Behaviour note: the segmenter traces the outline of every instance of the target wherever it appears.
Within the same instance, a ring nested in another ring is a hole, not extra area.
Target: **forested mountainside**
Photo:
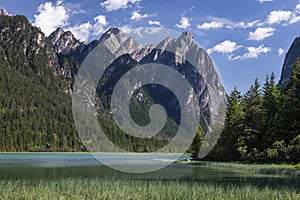
[[[0,115],[0,139],[1,143],[0,148],[1,151],[59,151],[82,150],[83,148],[77,136],[71,113],[71,100],[69,87],[64,77],[65,72],[58,63],[57,55],[49,39],[37,28],[32,26],[24,16],[12,16],[2,15],[0,18]]]
[[[0,39],[1,45],[0,63],[1,67],[1,123],[1,151],[80,151],[85,149],[77,135],[72,119],[71,102],[72,85],[78,69],[85,58],[99,43],[114,44],[109,47],[111,51],[123,55],[110,66],[109,70],[113,69],[114,73],[105,73],[105,77],[99,83],[97,90],[100,101],[98,108],[99,121],[109,138],[118,145],[130,151],[143,152],[151,151],[165,145],[177,131],[180,114],[178,114],[179,105],[172,95],[161,88],[155,92],[153,86],[143,87],[137,91],[132,99],[131,114],[133,119],[138,119],[140,126],[149,123],[148,109],[152,104],[157,103],[169,105],[165,102],[173,102],[167,109],[169,115],[166,126],[157,136],[146,141],[132,137],[122,131],[113,123],[109,108],[108,100],[112,94],[113,85],[118,78],[139,63],[152,62],[166,64],[174,68],[186,77],[199,96],[202,112],[206,114],[202,118],[203,128],[209,125],[212,111],[210,106],[212,100],[204,82],[208,82],[222,94],[221,103],[225,104],[226,94],[218,79],[211,60],[204,50],[195,45],[191,34],[185,33],[178,38],[163,40],[158,46],[176,50],[174,45],[181,44],[179,48],[183,56],[192,52],[196,52],[195,62],[201,62],[200,69],[194,69],[172,55],[165,59],[166,49],[157,49],[153,46],[143,46],[133,39],[128,37],[117,28],[113,27],[107,31],[97,40],[87,43],[83,43],[77,40],[71,32],[58,29],[47,38],[38,28],[32,26],[24,16],[1,15],[1,35]],[[115,48],[120,48],[117,52]]]

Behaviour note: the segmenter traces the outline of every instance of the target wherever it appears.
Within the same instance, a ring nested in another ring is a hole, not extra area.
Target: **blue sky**
[[[248,89],[257,76],[262,84],[267,73],[273,72],[279,79],[285,54],[295,37],[300,36],[300,0],[228,0],[224,1],[216,0],[119,0],[87,0],[83,1],[75,0],[36,0],[32,1],[16,0],[0,0],[0,6],[6,9],[9,13],[25,15],[33,25],[38,26],[48,35],[58,27],[72,31],[78,39],[88,41],[99,38],[102,32],[111,26],[117,26],[125,30],[144,26],[163,27],[182,32],[187,31],[192,32],[196,41],[209,52],[219,71],[225,87],[228,93],[236,85],[243,93]]]

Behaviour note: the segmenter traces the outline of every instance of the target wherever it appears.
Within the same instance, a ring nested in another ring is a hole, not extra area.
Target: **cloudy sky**
[[[58,27],[72,31],[76,37],[82,41],[90,41],[97,38],[110,26],[119,26],[125,31],[130,28],[145,27],[163,27],[181,32],[186,31],[193,33],[195,39],[212,57],[221,75],[225,87],[228,92],[235,86],[240,90],[244,92],[249,88],[256,76],[263,82],[267,73],[274,72],[279,79],[285,54],[295,37],[300,36],[300,0],[228,0],[224,1],[216,0],[100,0],[87,0],[83,1],[75,0],[36,0],[32,1],[16,0],[0,0],[0,7],[7,9],[9,13],[25,15],[33,25],[40,27],[47,36]]]

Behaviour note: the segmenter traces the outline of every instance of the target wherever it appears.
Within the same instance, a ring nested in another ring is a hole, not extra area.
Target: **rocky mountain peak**
[[[61,28],[59,28],[54,31],[54,32],[50,34],[49,38],[52,42],[53,44],[57,42],[61,37],[64,33],[63,29]]]
[[[53,32],[49,37],[49,38],[54,46],[58,54],[68,55],[73,52],[80,46],[84,45],[84,44],[78,41],[75,37],[70,31],[66,31],[66,33],[63,29],[59,28]]]
[[[119,28],[115,27],[110,27],[112,28],[109,28],[106,32],[101,35],[100,41],[103,41],[109,38],[110,37],[112,36],[110,35],[116,35],[121,33],[121,30]]]
[[[108,34],[110,33],[115,35],[120,33],[121,31],[118,27],[114,26],[110,28],[105,32]]]
[[[192,33],[188,32],[183,32],[182,35],[188,38],[192,38],[193,40],[193,36]]]
[[[181,36],[177,39],[177,45],[181,46],[182,47],[187,49],[191,47],[194,43],[194,38],[192,34],[193,33],[187,32],[183,32]]]
[[[8,10],[4,10],[6,9],[0,7],[0,15],[8,16],[12,16],[6,11]]]
[[[104,33],[102,35],[99,41],[102,42],[104,42],[107,47],[111,52],[117,56],[122,55],[127,53],[131,54],[132,53],[138,49],[142,48],[142,45],[137,41],[132,38],[127,36],[126,34],[116,27],[111,27]]]

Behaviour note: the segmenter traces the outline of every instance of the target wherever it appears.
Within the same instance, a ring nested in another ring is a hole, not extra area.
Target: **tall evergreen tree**
[[[294,66],[291,78],[291,81],[283,92],[280,108],[277,119],[277,128],[278,138],[281,139],[285,140],[286,143],[288,143],[299,135],[300,135],[300,58],[299,58],[295,66]]]
[[[197,159],[199,158],[199,155],[200,149],[202,145],[204,140],[203,138],[203,134],[201,126],[199,125],[197,129],[195,137],[192,143],[190,148],[191,156],[192,158]]]
[[[239,156],[238,147],[238,139],[241,135],[243,132],[244,127],[243,123],[245,115],[244,111],[243,110],[243,98],[241,94],[237,89],[236,87],[235,87],[228,97],[227,110],[224,128],[222,132],[221,137],[219,141],[216,149],[216,153],[219,160],[225,160],[229,161],[234,160],[238,160]]]
[[[275,143],[276,133],[276,128],[275,117],[278,111],[280,92],[279,88],[275,83],[275,76],[273,72],[272,73],[270,77],[267,74],[265,83],[263,87],[262,111],[263,115],[262,117],[263,123],[263,137],[262,142],[263,142],[262,146],[265,148],[271,144]]]
[[[250,89],[247,91],[244,97],[244,103],[245,119],[244,123],[245,123],[244,135],[242,140],[241,143],[244,143],[245,147],[249,153],[250,152],[256,154],[259,149],[261,149],[262,129],[262,96],[260,86],[260,84],[257,78],[256,78],[253,85],[251,85]],[[255,157],[258,155],[251,155]]]

